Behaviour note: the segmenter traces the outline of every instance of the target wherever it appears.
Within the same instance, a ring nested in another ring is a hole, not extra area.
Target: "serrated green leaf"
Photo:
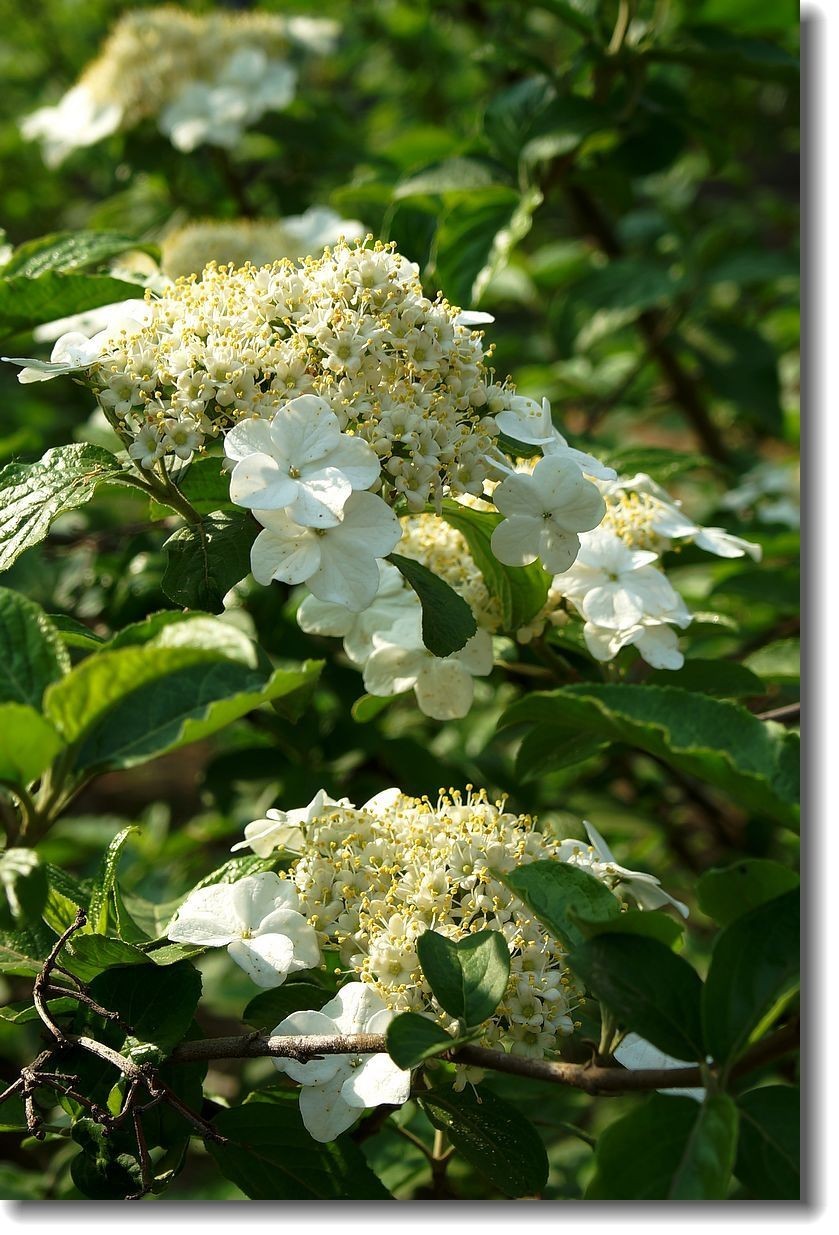
[[[415,1068],[428,1059],[452,1049],[457,1045],[457,1041],[440,1026],[426,1016],[410,1012],[405,1012],[395,1017],[388,1026],[386,1034],[388,1051],[391,1057],[400,1068],[407,1070]]]
[[[433,1090],[421,1095],[420,1104],[434,1126],[444,1132],[458,1151],[488,1180],[509,1197],[536,1196],[544,1188],[548,1174],[548,1161],[544,1146],[535,1128],[512,1106],[483,1086],[468,1088],[461,1092]]]
[[[801,1094],[797,1087],[782,1085],[769,1085],[753,1090],[736,1098],[740,1114],[740,1131],[734,1172],[740,1181],[757,1200],[801,1200],[800,1155],[800,1116]]]
[[[669,947],[655,939],[638,935],[600,934],[576,948],[568,958],[568,964],[583,980],[594,995],[625,1027],[635,1032],[667,1054],[679,1060],[702,1060],[705,1056],[701,1013],[702,983],[696,971],[682,958],[674,954]]]
[[[509,872],[496,872],[496,876],[528,907],[545,927],[569,950],[585,942],[586,935],[578,923],[576,914],[591,921],[608,921],[618,917],[621,911],[621,904],[604,883],[580,867],[560,861],[542,860],[522,865]]]
[[[132,833],[139,830],[135,825],[129,825],[118,833],[110,843],[96,876],[88,910],[88,924],[93,933],[104,934],[107,930],[109,914],[109,902],[115,885],[117,869],[122,849]]]
[[[769,859],[745,858],[727,867],[714,869],[703,873],[697,885],[697,897],[701,910],[721,926],[726,926],[745,913],[799,885],[799,876],[791,869]]]
[[[254,520],[246,515],[229,515],[217,511],[203,518],[200,526],[189,525],[176,531],[164,544],[167,555],[167,565],[160,585],[170,600],[185,607],[203,609],[216,613],[223,609],[223,598],[232,587],[246,577],[250,570],[250,550],[258,530]]]
[[[506,990],[510,972],[510,956],[507,944],[501,932],[489,930],[479,931],[455,942],[431,929],[418,936],[417,953],[425,976],[437,1001],[444,1010],[467,1026],[478,1025],[492,1015]]]
[[[417,561],[394,553],[387,558],[400,572],[417,595],[422,605],[422,636],[425,647],[437,657],[446,657],[463,648],[468,641],[477,631],[477,625],[474,615],[466,601],[443,580]]]
[[[678,769],[721,788],[745,806],[794,828],[798,820],[798,737],[770,722],[763,722],[737,704],[666,686],[580,684],[531,695],[513,704],[501,717],[500,725],[524,723],[555,728],[558,733],[583,732],[608,742],[622,741],[657,756]]]
[[[207,736],[262,705],[295,691],[320,673],[320,663],[307,661],[299,669],[268,672],[242,662],[241,634],[220,623],[225,639],[219,647],[214,626],[211,637],[207,633],[211,618],[166,626],[156,643],[102,651],[83,662],[46,693],[44,710],[66,737],[78,745],[76,765],[79,769],[129,767]]]
[[[794,889],[764,903],[735,920],[721,932],[715,943],[703,993],[702,1013],[706,1047],[720,1065],[726,1065],[738,1056],[746,1046],[752,1033],[781,996],[795,986],[799,978],[800,962],[800,893]]]
[[[765,693],[765,686],[759,677],[746,666],[733,661],[697,659],[687,659],[680,670],[657,670],[650,674],[647,680],[647,685],[662,686],[671,685],[681,689],[721,698],[735,699],[745,697],[759,697]]]
[[[0,704],[0,780],[16,785],[26,786],[37,780],[63,748],[64,743],[50,723],[36,710],[26,705],[15,703]]]
[[[57,631],[38,605],[17,593],[5,588],[0,588],[0,702],[15,702],[39,709],[45,688],[51,682],[60,678],[69,667],[69,658]]]
[[[252,1101],[243,1106],[221,1111],[213,1121],[214,1126],[225,1139],[222,1143],[208,1139],[204,1144],[222,1173],[253,1200],[387,1200],[390,1195],[369,1168],[359,1148],[346,1137],[324,1145],[313,1141],[303,1126],[295,1096],[289,1095],[278,1101]]]
[[[6,279],[0,278],[0,332],[10,335],[30,330],[44,323],[128,299],[143,299],[145,290],[142,286],[104,275],[47,271],[34,279],[21,275]]]
[[[51,449],[35,464],[9,464],[0,471],[0,571],[8,569],[21,553],[45,538],[52,522],[59,514],[78,508],[90,500],[98,484],[119,475],[123,469],[114,455],[98,446],[74,444]]]
[[[18,246],[2,269],[2,277],[22,276],[36,278],[49,271],[63,272],[78,271],[100,265],[125,252],[146,247],[134,239],[112,231],[64,231],[43,236]],[[137,288],[134,295],[142,297],[142,288]]]
[[[690,1098],[655,1094],[639,1107],[609,1126],[600,1136],[596,1150],[596,1173],[584,1196],[591,1200],[721,1200],[727,1197],[734,1160],[737,1136],[737,1110],[728,1095],[720,1094],[710,1097],[701,1105]]]
[[[500,563],[491,550],[490,542],[493,531],[503,519],[502,515],[489,511],[477,511],[450,500],[443,503],[442,518],[463,536],[473,559],[491,596],[497,599],[501,609],[503,629],[513,633],[533,619],[545,604],[552,577],[537,563],[523,568],[509,568]]]

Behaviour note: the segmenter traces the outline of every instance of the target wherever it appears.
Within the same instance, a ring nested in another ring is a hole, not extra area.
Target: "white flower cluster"
[[[545,608],[528,630],[518,633],[525,641],[543,628],[545,620],[559,625],[567,620],[568,606],[584,620],[583,634],[589,651],[599,661],[611,661],[623,647],[633,645],[645,661],[657,669],[678,670],[684,662],[676,631],[688,627],[693,616],[661,568],[660,555],[678,543],[690,543],[720,557],[760,556],[760,547],[716,527],[704,527],[689,519],[675,500],[646,474],[640,473],[632,477],[597,481],[605,502],[605,517],[597,528],[581,534],[579,554],[571,567],[554,576]]]
[[[321,790],[306,808],[274,811],[248,825],[236,850],[250,848],[263,859],[276,851],[296,858],[283,877],[270,872],[196,889],[186,898],[167,929],[169,939],[209,947],[226,946],[230,955],[262,988],[280,985],[290,973],[320,966],[322,949],[338,951],[345,983],[321,1011],[295,1011],[273,1029],[275,1035],[383,1033],[395,1013],[412,1009],[454,1030],[452,1018],[439,1007],[420,968],[416,940],[430,928],[456,941],[487,929],[501,932],[510,951],[511,969],[507,990],[494,1015],[482,1026],[483,1041],[518,1054],[544,1057],[577,1028],[572,1015],[583,994],[564,962],[563,948],[495,875],[543,858],[583,866],[622,899],[627,896],[647,910],[670,904],[685,915],[687,908],[664,892],[655,877],[619,865],[598,833],[587,823],[589,846],[572,839],[555,842],[536,830],[532,817],[515,815],[472,789],[441,793],[435,804],[387,789],[358,808]],[[303,1122],[315,1140],[331,1141],[354,1123],[363,1109],[384,1103],[400,1106],[410,1094],[410,1076],[384,1054],[330,1055],[303,1063],[275,1057],[274,1065],[301,1085],[300,1106]],[[461,1069],[457,1084],[466,1084],[473,1071]]]
[[[46,163],[55,168],[74,150],[92,145],[113,133],[129,129],[151,117],[178,150],[190,151],[205,143],[232,148],[244,132],[267,112],[285,109],[295,96],[298,73],[297,65],[307,54],[324,55],[333,48],[339,28],[331,21],[264,13],[231,14],[213,11],[199,15],[170,5],[125,13],[117,22],[98,56],[56,106],[41,108],[20,121],[24,138],[41,142]]]

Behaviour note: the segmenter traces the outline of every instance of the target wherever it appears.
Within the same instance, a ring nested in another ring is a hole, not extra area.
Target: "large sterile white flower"
[[[299,911],[299,897],[293,884],[271,872],[264,872],[230,883],[220,883],[197,889],[186,898],[167,929],[167,937],[174,942],[191,943],[208,947],[226,947],[230,956],[260,987],[271,988],[282,984],[289,973],[315,967],[320,963],[320,951],[316,933]]]
[[[177,149],[188,153],[204,143],[231,148],[240,139],[243,130],[269,110],[281,110],[291,102],[296,91],[297,73],[289,63],[270,59],[260,48],[244,47],[235,52],[213,80],[186,82],[179,94],[163,109],[158,118],[159,127]]]
[[[323,601],[311,594],[304,599],[297,613],[298,626],[306,633],[343,638],[344,649],[350,660],[359,665],[363,665],[373,650],[373,634],[391,629],[398,620],[420,610],[420,602],[413,590],[406,586],[400,571],[390,563],[380,560],[378,564],[379,574],[378,590],[370,606],[360,613],[352,611],[345,606],[333,602]]]
[[[306,1129],[315,1140],[325,1143],[334,1140],[357,1120],[364,1109],[382,1105],[402,1105],[410,1096],[410,1072],[398,1068],[387,1053],[361,1055],[343,1054],[326,1055],[305,1063],[278,1057],[273,1059],[274,1066],[300,1084],[300,1113]],[[285,1018],[272,1032],[277,1036],[381,1034],[395,1015],[370,985],[360,982],[350,982],[319,1011],[298,1011]]]
[[[91,337],[77,331],[67,332],[56,340],[49,361],[26,357],[2,357],[3,361],[25,366],[18,374],[18,381],[23,384],[45,381],[70,373],[86,371],[96,363],[112,344],[115,337],[122,329],[139,328],[142,323],[123,314],[111,317],[106,326]]]
[[[306,583],[313,594],[322,600],[336,602],[360,613],[375,597],[379,581],[378,560],[391,553],[401,536],[401,526],[393,512],[381,498],[369,492],[354,492],[347,501],[340,522],[332,526],[312,528],[299,524],[284,510],[255,509],[254,514],[264,528],[255,541],[251,551],[251,568],[257,583],[267,584],[274,580],[291,584]]]
[[[361,439],[341,432],[338,419],[326,401],[313,395],[301,395],[281,407],[270,421],[252,417],[232,427],[225,439],[225,454],[234,464],[230,486],[231,501],[249,509],[276,510],[285,509],[294,521],[307,527],[329,527],[339,524],[344,506],[353,490],[366,490],[379,476],[379,461],[371,447]]]
[[[566,570],[575,560],[580,546],[579,533],[596,527],[605,513],[605,504],[597,488],[585,479],[577,463],[570,459],[552,455],[539,461],[532,473],[520,472],[507,476],[494,491],[493,498],[496,508],[506,517],[493,531],[491,542],[492,551],[498,560],[509,566],[524,566],[540,558],[547,569],[555,573]]]
[[[629,548],[613,531],[603,527],[584,535],[576,562],[554,580],[554,586],[573,603],[587,621],[613,631],[624,631],[639,624],[646,617],[659,617],[684,610],[683,602],[663,573],[653,566],[659,556],[652,551]]]
[[[117,131],[123,119],[123,108],[114,102],[98,100],[84,84],[78,84],[66,93],[57,105],[41,108],[25,117],[19,124],[24,139],[41,141],[45,162],[49,168],[56,168],[73,150],[95,144],[105,137]]]
[[[668,623],[672,622],[684,628],[691,620],[690,614],[686,609],[684,615],[672,615],[667,618],[646,618],[625,630],[615,630],[586,621],[583,632],[587,648],[596,659],[604,662],[612,660],[624,646],[635,646],[642,659],[653,668],[665,670],[679,670],[684,663],[684,656],[679,647],[677,634]]]
[[[245,828],[245,839],[232,846],[231,852],[249,848],[260,857],[266,857],[275,850],[280,849],[295,853],[301,853],[305,840],[304,826],[324,814],[326,808],[350,807],[351,803],[346,798],[338,800],[332,798],[321,788],[307,806],[286,811],[271,808],[267,810],[266,817],[247,824]]]
[[[461,650],[446,658],[436,657],[425,646],[422,639],[421,614],[417,612],[399,620],[391,629],[374,633],[372,637],[372,651],[364,668],[364,685],[369,694],[386,697],[413,689],[420,709],[426,715],[439,721],[467,716],[473,698],[475,676],[485,676],[491,672],[493,663],[492,638],[486,630],[478,630]]]
[[[627,494],[640,499],[643,518],[649,531],[664,541],[688,540],[707,552],[725,558],[735,558],[747,555],[758,561],[762,555],[761,546],[732,534],[719,527],[704,527],[688,517],[681,508],[681,504],[646,473],[638,473],[632,477],[619,479],[601,486],[606,499]]]
[[[557,855],[560,860],[589,870],[591,874],[623,892],[629,893],[643,910],[652,910],[667,905],[673,906],[683,917],[688,918],[688,907],[665,892],[657,878],[651,874],[631,870],[618,863],[604,839],[589,821],[583,821],[589,840],[588,846],[576,839],[565,839],[560,843]]]
[[[540,446],[544,455],[571,459],[584,473],[606,481],[614,480],[617,474],[615,470],[603,464],[593,456],[570,446],[567,441],[553,424],[550,402],[544,397],[540,405],[533,399],[523,396],[513,396],[508,407],[495,417],[498,428],[506,436],[517,442]]]

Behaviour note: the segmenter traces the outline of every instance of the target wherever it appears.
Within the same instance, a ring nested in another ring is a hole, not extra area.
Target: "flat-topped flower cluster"
[[[324,55],[333,49],[340,28],[333,21],[260,12],[234,14],[224,12],[192,13],[172,5],[127,12],[115,24],[97,57],[55,107],[40,108],[20,122],[24,137],[41,141],[47,165],[56,166],[74,150],[95,144],[116,131],[131,129],[144,120],[152,118],[177,149],[188,151],[206,143],[226,147],[234,147],[244,131],[268,111],[283,110],[295,97],[299,62],[307,55]]]
[[[652,910],[668,904],[686,915],[686,908],[667,894],[654,876],[619,865],[596,830],[587,823],[588,841],[554,839],[536,829],[534,818],[508,811],[504,800],[491,802],[484,791],[443,791],[435,801],[410,797],[395,789],[385,790],[359,807],[320,791],[308,806],[288,811],[276,810],[246,826],[245,839],[233,849],[250,849],[263,858],[292,856],[292,866],[280,875],[268,870],[233,882],[200,887],[187,897],[167,930],[171,940],[213,947],[226,946],[232,959],[262,987],[280,986],[289,974],[320,966],[322,952],[338,953],[340,990],[322,1010],[294,1012],[273,1029],[280,1035],[382,1032],[396,1013],[410,1010],[429,1017],[454,1033],[458,1026],[436,1001],[419,963],[416,941],[430,929],[456,942],[484,930],[501,932],[510,953],[510,975],[505,994],[491,1018],[482,1024],[481,1041],[511,1052],[540,1058],[553,1054],[578,1025],[573,1015],[584,994],[567,966],[563,947],[499,877],[521,865],[544,859],[580,866],[607,885],[621,902]],[[316,1139],[331,1140],[356,1120],[364,1107],[407,1100],[410,1077],[382,1054],[370,1057],[330,1056],[322,1064],[275,1059],[275,1065],[302,1085],[301,1111],[306,1126]],[[470,1072],[461,1068],[458,1083],[466,1084]]]

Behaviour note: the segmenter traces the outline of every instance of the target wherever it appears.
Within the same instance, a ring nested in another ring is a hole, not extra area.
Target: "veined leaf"
[[[2,272],[2,277],[22,276],[36,278],[49,271],[63,272],[79,271],[102,264],[127,251],[149,248],[136,240],[112,231],[65,231],[46,235],[17,246]],[[134,295],[142,298],[142,288],[135,288]]]
[[[250,550],[258,531],[256,523],[247,515],[229,515],[216,511],[202,519],[200,526],[191,525],[178,529],[165,543],[167,565],[161,585],[168,598],[185,607],[203,609],[216,613],[222,610],[224,597],[229,590],[247,576],[250,570]]]
[[[501,717],[501,725],[524,723],[555,728],[558,733],[583,732],[607,741],[626,743],[657,756],[678,769],[718,786],[744,805],[794,828],[798,819],[798,737],[771,722],[762,722],[737,704],[665,686],[580,684],[529,696],[513,704]]]
[[[444,1010],[467,1026],[478,1025],[492,1015],[506,990],[510,972],[510,956],[506,940],[499,931],[485,930],[471,934],[456,942],[432,930],[428,930],[418,937],[416,948],[423,972],[437,1001]]]
[[[542,860],[522,865],[509,872],[496,872],[496,877],[503,881],[517,897],[521,899],[540,921],[566,948],[571,949],[583,943],[588,936],[579,923],[579,918],[606,923],[618,918],[621,912],[620,902],[602,881],[580,867],[560,861]]]
[[[0,780],[16,785],[26,786],[39,778],[63,747],[63,741],[49,722],[33,708],[20,703],[2,703],[0,707]]]
[[[146,290],[143,286],[104,275],[47,271],[37,277],[19,275],[6,279],[0,278],[0,332],[10,335],[33,329],[41,324],[127,299],[142,299]]]
[[[446,657],[463,648],[468,641],[477,631],[477,622],[467,602],[442,579],[420,563],[404,556],[393,553],[387,558],[400,572],[420,599],[422,607],[422,636],[425,647],[437,657]]]
[[[78,508],[90,500],[98,484],[118,476],[123,469],[114,455],[98,446],[74,444],[51,449],[35,464],[9,464],[0,471],[0,571],[8,569],[21,553],[45,538],[52,522],[61,513]]]
[[[60,678],[69,667],[69,657],[57,631],[38,605],[18,593],[0,587],[0,703],[9,701],[27,705],[39,710],[44,690],[49,683]]]

